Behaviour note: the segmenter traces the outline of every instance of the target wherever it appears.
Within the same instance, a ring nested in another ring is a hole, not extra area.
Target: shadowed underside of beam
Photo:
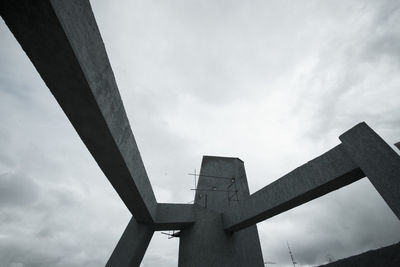
[[[158,203],[157,208],[156,218],[154,224],[154,230],[158,231],[163,230],[181,230],[188,227],[192,225],[195,221],[194,204],[176,204]]]
[[[156,200],[128,121],[110,64],[94,17],[89,2],[85,0],[74,0],[8,1],[2,0],[0,4],[0,14],[28,56],[94,158],[137,221],[142,222],[153,222],[156,210]]]

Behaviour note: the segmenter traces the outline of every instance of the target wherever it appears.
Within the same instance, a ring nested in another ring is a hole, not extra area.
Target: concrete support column
[[[264,266],[262,253],[256,224],[252,225],[242,230],[232,233],[224,230],[224,223],[221,214],[237,207],[239,203],[249,197],[249,192],[246,175],[243,162],[236,158],[211,157],[205,156],[203,158],[194,205],[195,223],[191,226],[182,230],[180,234],[179,259],[178,267],[239,267],[243,266],[262,267]]]
[[[136,267],[140,266],[140,264],[146,251],[154,232],[152,225],[142,224],[137,223],[135,219],[132,217],[122,236],[112,254],[109,260],[106,265],[106,267]]]
[[[360,168],[369,179],[373,185],[389,206],[400,220],[400,157],[388,144],[365,123],[360,123],[339,137],[345,150],[351,158]]]

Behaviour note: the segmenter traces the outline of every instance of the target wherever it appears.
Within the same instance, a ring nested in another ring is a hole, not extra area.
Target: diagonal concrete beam
[[[134,218],[132,218],[125,230],[122,236],[108,261],[105,267],[139,267],[151,239],[153,235],[154,231],[151,225],[145,224],[140,224],[136,222]]]
[[[365,176],[364,174],[345,152],[341,144],[334,148],[324,154],[294,170],[286,175],[256,192],[247,199],[239,203],[237,208],[229,212],[223,213],[224,228],[229,231],[237,231],[262,221],[321,196],[353,182]]]
[[[156,200],[127,118],[117,86],[89,1],[85,0],[35,0],[29,1],[7,0],[0,0],[0,14],[26,53],[96,161],[132,214],[138,222],[153,222],[156,210]]]
[[[240,203],[237,209],[223,215],[225,229],[229,231],[237,231],[288,210],[330,192],[349,184],[361,178],[367,176],[373,185],[399,219],[400,219],[400,158],[392,148],[364,122],[357,125],[339,137],[342,143],[321,156],[307,163],[253,194],[246,200]]]
[[[156,231],[165,230],[180,230],[186,228],[190,226],[195,222],[195,218],[194,205],[192,204],[174,204],[158,203],[157,210],[155,222],[153,226]]]
[[[343,146],[347,153],[352,159],[362,170],[375,188],[395,214],[400,220],[400,158],[398,154],[376,133],[365,123],[360,123],[339,137],[342,142]]]

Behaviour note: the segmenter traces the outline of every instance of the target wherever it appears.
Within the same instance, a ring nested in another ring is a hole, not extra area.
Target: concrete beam
[[[117,86],[89,1],[85,0],[52,0],[34,1],[0,0],[0,14],[28,56],[94,158],[136,220],[140,222],[153,222],[156,210],[156,200],[127,118]]]
[[[157,211],[156,218],[154,225],[154,229],[157,231],[164,230],[179,230],[183,229],[192,225],[195,221],[194,204],[171,204],[159,203],[157,207]]]
[[[118,243],[106,265],[106,267],[139,267],[154,232],[154,231],[151,225],[137,223],[134,218],[132,218]]]
[[[225,230],[232,231],[237,231],[262,221],[335,190],[353,182],[365,176],[363,172],[358,167],[349,157],[340,144],[324,154],[301,166],[274,182],[258,191],[245,200],[240,202],[237,208],[223,214],[224,226]]]
[[[352,159],[362,170],[375,188],[400,220],[400,158],[398,154],[377,134],[365,123],[360,123],[339,137],[342,142],[344,148],[347,153]]]

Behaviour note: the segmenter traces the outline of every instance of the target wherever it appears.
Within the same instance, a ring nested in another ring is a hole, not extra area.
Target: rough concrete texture
[[[264,266],[257,228],[255,225],[234,233],[224,231],[222,218],[221,214],[237,206],[240,201],[244,201],[249,195],[246,175],[243,162],[236,158],[231,158],[213,157],[205,156],[203,158],[200,175],[195,198],[195,209],[196,223],[192,226],[181,231],[180,237],[179,258],[179,266],[183,267],[200,266],[216,267],[227,266]]]
[[[89,1],[85,0],[72,0],[14,1],[0,1],[0,14],[34,65],[48,87],[51,91],[92,155],[128,208],[138,221],[145,222],[153,222],[156,210],[156,200],[127,118],[117,86]]]
[[[178,230],[183,229],[193,224],[195,221],[194,204],[176,204],[158,203],[157,207],[157,211],[156,218],[154,225],[154,229],[157,231],[164,230]]]
[[[151,225],[145,224],[140,224],[132,217],[122,236],[112,254],[105,267],[132,267],[139,266],[145,253],[154,231]]]
[[[365,123],[360,123],[339,137],[345,150],[352,159],[362,170],[371,182],[375,188],[383,198],[395,214],[400,220],[400,157],[388,144]]]
[[[339,145],[322,155],[297,168],[291,172],[279,179],[256,192],[244,201],[240,202],[237,208],[228,211],[223,215],[225,229],[231,231],[237,231],[244,228],[269,218],[328,193],[353,182],[365,176],[355,163],[346,154],[341,145]]]

